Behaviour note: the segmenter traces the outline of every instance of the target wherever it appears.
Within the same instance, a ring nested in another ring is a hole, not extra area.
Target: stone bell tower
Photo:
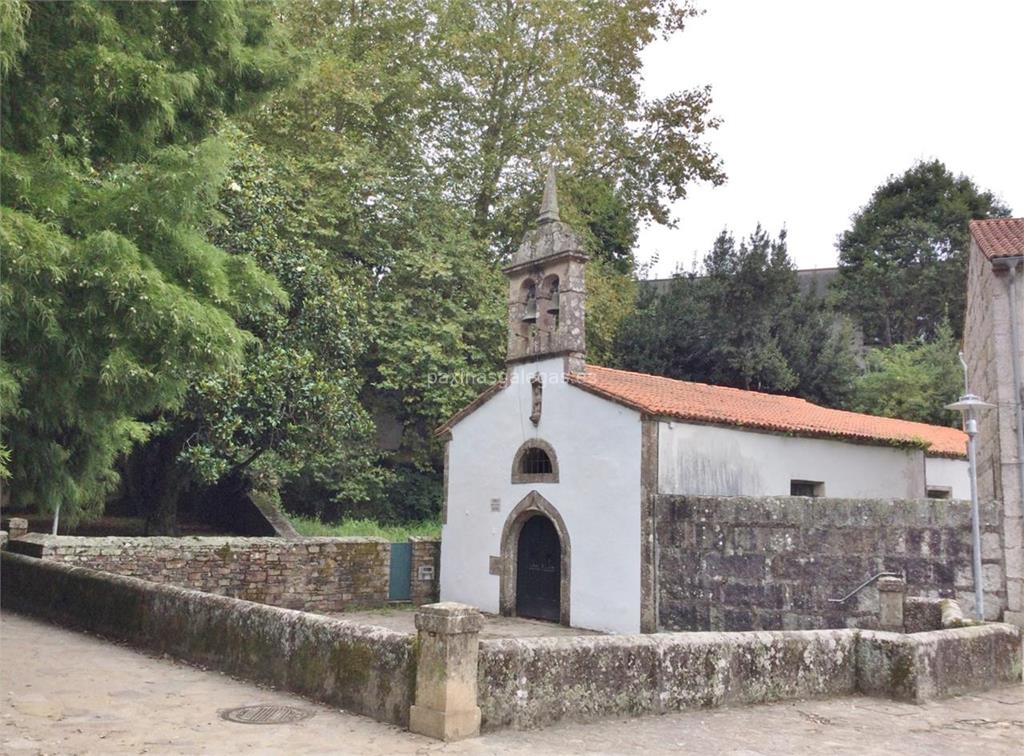
[[[585,364],[585,291],[584,268],[587,257],[583,252],[580,240],[569,226],[560,221],[554,168],[552,164],[548,172],[536,228],[528,231],[510,263],[504,270],[509,281],[507,362],[511,364],[558,356],[564,356],[566,372],[583,372]]]

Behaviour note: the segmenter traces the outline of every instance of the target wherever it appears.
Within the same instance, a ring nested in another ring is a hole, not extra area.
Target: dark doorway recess
[[[543,515],[535,515],[524,523],[520,532],[517,547],[516,600],[516,612],[517,616],[557,622],[560,620],[561,557],[561,542],[552,521]]]

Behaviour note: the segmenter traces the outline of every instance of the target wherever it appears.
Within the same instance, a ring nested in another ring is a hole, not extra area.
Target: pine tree
[[[784,231],[775,240],[760,228],[738,244],[728,232],[721,233],[703,262],[703,276],[677,276],[667,293],[658,296],[648,293],[635,315],[625,321],[616,346],[617,362],[623,367],[681,379],[776,393],[788,393],[835,406],[846,402],[856,371],[850,329],[819,300],[799,294],[795,269],[787,254]]]

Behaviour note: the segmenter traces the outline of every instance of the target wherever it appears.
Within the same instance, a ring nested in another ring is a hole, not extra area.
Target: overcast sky
[[[728,180],[722,187],[696,186],[674,207],[679,228],[650,227],[641,233],[637,255],[640,262],[659,256],[651,275],[662,277],[704,255],[723,226],[739,236],[748,234],[759,221],[773,233],[784,227],[788,230],[789,252],[799,268],[826,267],[836,264],[835,240],[878,185],[922,159],[940,158],[954,173],[964,173],[1001,198],[1017,216],[1024,215],[1024,8],[1022,0],[927,0],[843,0],[839,2],[800,0],[697,0],[706,12],[668,42],[657,42],[644,52],[646,91],[650,97],[707,83],[713,87],[713,112],[724,120],[710,141],[723,161]]]

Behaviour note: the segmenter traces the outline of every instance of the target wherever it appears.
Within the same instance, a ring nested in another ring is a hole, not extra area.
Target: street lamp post
[[[981,546],[980,517],[977,484],[977,474],[975,440],[977,433],[977,416],[980,410],[995,407],[967,391],[957,402],[946,405],[946,409],[959,411],[962,415],[964,429],[968,437],[967,445],[971,502],[972,539],[973,551],[973,577],[975,592],[975,613],[978,620],[984,621],[983,577],[981,559]]]

